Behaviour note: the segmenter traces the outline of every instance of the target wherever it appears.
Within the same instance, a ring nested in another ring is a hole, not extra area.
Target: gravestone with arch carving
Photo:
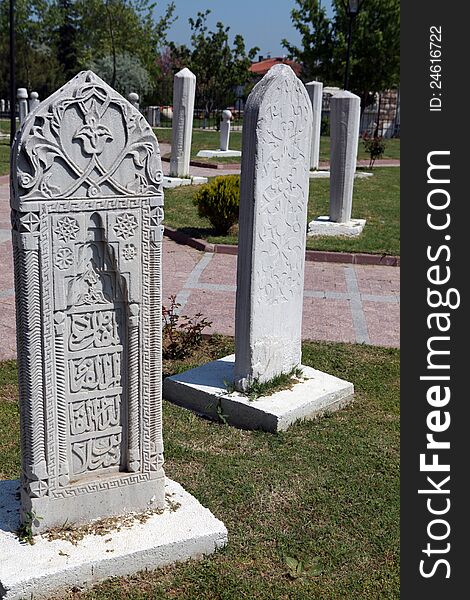
[[[39,517],[33,524],[34,531],[131,511],[164,506],[164,487],[161,391],[161,255],[163,209],[162,170],[157,139],[141,114],[131,104],[90,71],[80,73],[27,116],[13,146],[11,199],[17,316],[22,461],[21,500],[23,518]]]

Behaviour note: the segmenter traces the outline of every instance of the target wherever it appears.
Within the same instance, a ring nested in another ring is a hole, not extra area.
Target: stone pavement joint
[[[355,271],[353,267],[348,265],[344,266],[345,274],[348,290],[351,296],[350,302],[353,321],[357,343],[363,343],[370,344],[370,341],[367,324],[363,308]]]
[[[196,286],[201,275],[204,270],[208,265],[214,255],[212,253],[206,252],[191,272],[182,289],[176,296],[176,303],[180,305],[177,310],[177,314],[181,314],[182,309],[184,308],[189,298],[191,290]]]

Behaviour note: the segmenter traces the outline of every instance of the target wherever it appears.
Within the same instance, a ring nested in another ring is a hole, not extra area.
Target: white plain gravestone
[[[354,177],[356,169],[359,136],[360,116],[360,98],[346,90],[332,96],[330,103],[330,117],[331,121],[330,128],[331,141],[330,160],[331,181],[330,186],[330,219],[335,222],[344,223],[351,220]]]
[[[172,141],[170,167],[170,177],[184,178],[189,176],[194,106],[196,85],[196,77],[188,68],[184,68],[174,75],[173,100]]]
[[[319,169],[320,142],[321,128],[322,106],[323,84],[317,81],[313,81],[306,84],[306,88],[312,105],[312,120],[313,124],[312,131],[312,142],[310,164],[310,169],[315,170]]]
[[[22,465],[20,482],[0,482],[0,546],[2,550],[0,592],[7,598],[35,597],[66,585],[80,585],[210,553],[227,542],[227,532],[222,523],[177,484],[165,478],[163,469],[161,327],[161,264],[163,224],[163,177],[158,142],[146,120],[132,105],[89,70],[79,74],[40,105],[24,120],[12,151],[12,231],[15,273]],[[39,534],[34,546],[22,544],[14,534],[19,518],[36,533],[55,527],[71,526],[113,516],[142,511],[147,511],[147,521],[113,529],[105,547],[101,536],[89,534],[71,551],[69,542],[63,540],[53,544]],[[20,483],[21,507],[15,494]]]
[[[232,114],[230,110],[227,109],[222,112],[222,121],[220,125],[220,133],[219,140],[220,146],[219,150],[202,150],[198,152],[197,156],[200,157],[212,158],[221,157],[237,157],[241,156],[241,151],[231,150],[229,149],[231,124]]]
[[[30,93],[29,106],[29,112],[31,112],[40,104],[39,97],[38,93],[34,91]]]
[[[138,93],[132,92],[128,94],[128,99],[131,104],[138,110],[139,110],[139,95],[137,94]]]
[[[26,117],[28,113],[28,93],[26,88],[17,88],[17,95],[19,114],[19,121],[21,125]]]
[[[351,219],[354,181],[356,168],[359,137],[360,117],[360,98],[348,91],[341,91],[332,96],[330,103],[330,202],[329,217],[321,217],[309,223],[309,235],[345,235],[352,236],[359,235],[362,231],[366,221],[362,219]]]
[[[239,237],[235,334],[236,354],[164,380],[164,398],[215,419],[222,413],[227,423],[245,428],[275,431],[286,429],[299,418],[312,418],[323,412],[337,409],[351,400],[354,388],[351,384],[308,367],[302,367],[304,379],[292,388],[252,401],[239,392],[228,393],[227,384],[233,382],[238,390],[245,390],[255,379],[264,382],[301,365],[301,335],[312,116],[311,104],[304,86],[288,65],[275,65],[252,90],[244,110],[243,145],[241,172]]]
[[[222,121],[220,125],[220,150],[225,151],[229,150],[230,130],[230,122],[232,118],[232,114],[230,110],[227,109],[222,112]]]

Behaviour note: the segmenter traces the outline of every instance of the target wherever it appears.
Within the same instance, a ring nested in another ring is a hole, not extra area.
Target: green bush
[[[382,158],[386,148],[386,144],[381,136],[371,136],[367,134],[363,134],[363,140],[365,151],[370,155],[369,168],[372,169],[376,160]]]
[[[217,234],[225,235],[232,226],[238,221],[240,194],[240,177],[237,175],[217,176],[207,184],[201,187],[194,197],[194,203],[197,207],[199,216],[203,218],[208,218]]]

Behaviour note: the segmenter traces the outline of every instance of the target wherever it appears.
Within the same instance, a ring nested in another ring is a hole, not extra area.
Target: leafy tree
[[[335,44],[333,24],[328,18],[325,9],[318,0],[296,0],[298,7],[292,9],[291,16],[294,26],[298,31],[301,37],[301,47],[297,47],[284,38],[281,43],[288,52],[290,56],[302,64],[302,75],[306,80],[319,79],[327,82],[336,83],[336,71],[332,59],[334,52]]]
[[[63,75],[64,82],[73,77],[79,70],[80,59],[79,38],[80,34],[79,15],[75,0],[59,0],[51,5],[46,20],[47,24],[51,30],[55,54]]]
[[[350,89],[361,97],[363,109],[375,93],[384,91],[398,84],[399,78],[400,5],[399,0],[364,0],[358,15],[354,18],[351,51],[349,84]],[[301,46],[297,47],[284,39],[282,43],[292,57],[303,64],[303,78],[317,77],[329,85],[343,85],[346,58],[348,23],[349,18],[346,13],[346,5],[344,0],[333,0],[334,17],[329,20],[324,9],[317,0],[296,0],[297,7],[292,10],[291,15],[294,26],[301,35]]]
[[[113,70],[109,81],[112,85],[125,87],[125,83],[118,81],[118,73],[124,74],[118,65],[127,60],[140,67],[136,76],[141,83],[140,89],[145,89],[143,68],[152,81],[156,81],[159,71],[156,59],[161,49],[167,45],[166,34],[174,19],[175,4],[170,1],[160,18],[155,17],[156,4],[151,0],[16,0],[16,54],[18,87],[25,86],[29,91],[37,90],[42,98],[51,93],[80,70],[91,66],[102,60],[106,63],[112,57]],[[0,0],[0,85],[1,97],[7,97],[9,76],[9,50],[8,46],[9,30],[9,0]]]
[[[127,53],[136,57],[153,79],[158,75],[156,59],[160,50],[167,45],[166,35],[168,29],[174,20],[173,16],[176,5],[171,1],[167,6],[165,12],[157,21],[154,17],[155,3],[150,0],[77,0],[77,5],[79,9],[82,34],[82,46],[84,51],[82,63],[83,68],[93,64],[99,59],[109,56],[113,57],[113,75],[110,84],[114,85],[116,77],[116,61],[119,54]]]
[[[204,107],[206,114],[217,108],[225,107],[233,102],[236,96],[235,92],[236,86],[245,86],[250,78],[248,69],[259,48],[251,48],[247,53],[242,35],[235,35],[232,46],[229,45],[229,34],[230,28],[225,26],[222,22],[217,22],[215,31],[209,31],[207,21],[210,10],[197,13],[196,19],[190,18],[189,22],[191,29],[191,50],[185,46],[177,46],[170,43],[170,50],[175,64],[187,66],[193,71],[197,79],[197,104]]]
[[[115,56],[109,55],[99,59],[91,65],[92,70],[99,76],[111,85],[114,78],[114,88],[125,97],[131,92],[137,92],[141,97],[149,91],[151,86],[150,78],[148,73],[139,60],[134,55],[124,52]]]
[[[49,9],[49,0],[15,0],[16,58],[16,78],[18,87],[25,87],[30,91],[34,90],[39,92],[40,96],[58,87],[59,66],[50,43],[50,38],[48,30],[44,25],[44,18]],[[8,97],[9,73],[9,0],[0,0],[0,93],[2,98]]]
[[[400,0],[364,0],[360,11],[354,20],[351,50],[350,75],[350,88],[361,97],[362,107],[366,105],[375,93],[379,93],[398,85],[400,69]],[[347,39],[348,16],[346,14],[345,7],[341,0],[334,0],[335,14],[334,26],[337,51],[335,62],[344,74]]]

